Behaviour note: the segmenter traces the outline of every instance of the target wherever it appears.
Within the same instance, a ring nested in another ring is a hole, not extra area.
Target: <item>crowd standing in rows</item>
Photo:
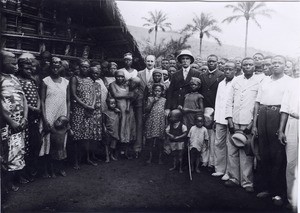
[[[171,154],[174,160],[170,171],[178,169],[181,174],[184,170],[184,155],[189,151],[192,172],[200,173],[200,163],[211,172],[213,177],[220,177],[228,187],[242,186],[249,193],[256,191],[259,198],[271,197],[275,205],[281,205],[285,202],[292,207],[296,206],[296,185],[299,113],[299,66],[279,55],[271,57],[258,53],[252,57],[229,59],[209,55],[206,62],[199,57],[195,58],[189,50],[182,50],[176,58],[162,59],[160,68],[155,68],[156,62],[155,56],[149,55],[145,57],[146,69],[139,71],[131,67],[133,58],[131,52],[124,55],[124,68],[119,69],[115,62],[100,62],[83,59],[76,63],[70,63],[52,55],[46,51],[41,54],[39,62],[31,53],[24,53],[17,59],[13,53],[2,51],[0,55],[1,120],[3,121],[1,128],[2,191],[4,200],[9,190],[18,191],[17,182],[24,184],[34,180],[40,168],[43,178],[55,177],[59,174],[66,177],[64,161],[67,157],[67,144],[72,148],[69,152],[74,169],[80,169],[81,161],[97,167],[99,147],[103,147],[107,162],[124,158],[138,158],[142,150],[146,150],[147,163],[157,162],[161,165],[164,161],[163,154]],[[157,160],[153,158],[155,149],[159,151]]]

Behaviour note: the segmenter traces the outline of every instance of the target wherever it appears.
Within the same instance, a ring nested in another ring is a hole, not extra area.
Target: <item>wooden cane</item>
[[[191,181],[192,181],[192,177],[191,166],[190,151],[190,147],[188,145],[188,161],[189,175]]]

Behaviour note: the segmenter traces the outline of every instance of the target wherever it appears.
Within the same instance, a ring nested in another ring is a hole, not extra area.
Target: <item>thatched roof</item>
[[[14,52],[30,51],[36,54],[45,49],[62,57],[73,59],[81,56],[86,49],[89,53],[89,58],[121,62],[125,52],[132,52],[134,56],[136,68],[140,68],[144,66],[144,62],[138,48],[137,43],[128,30],[121,14],[114,0],[22,0],[20,5],[17,1],[7,1],[7,3],[2,5],[2,19],[1,34],[2,46]]]

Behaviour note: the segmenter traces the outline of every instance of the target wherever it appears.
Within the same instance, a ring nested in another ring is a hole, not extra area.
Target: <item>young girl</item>
[[[108,108],[107,110],[103,112],[103,130],[105,137],[105,142],[106,162],[110,162],[110,158],[115,161],[117,160],[116,149],[117,143],[120,139],[119,135],[119,131],[120,117],[121,116],[120,111],[116,106],[116,100],[112,97],[108,97],[107,100],[107,104]]]
[[[153,93],[153,97],[148,97],[147,103],[144,111],[149,112],[149,113],[148,117],[146,121],[146,142],[149,147],[149,158],[147,162],[147,163],[151,163],[152,159],[152,155],[153,147],[157,146],[159,151],[158,160],[159,164],[162,164],[162,160],[163,144],[164,134],[165,124],[165,120],[164,111],[166,99],[162,97],[162,94],[164,90],[164,86],[161,84],[153,84],[152,89]]]
[[[169,117],[169,121],[170,123],[166,129],[166,133],[169,138],[170,142],[170,146],[172,151],[173,159],[173,167],[168,170],[171,171],[175,170],[177,165],[177,161],[179,161],[179,173],[183,173],[182,168],[182,159],[184,144],[186,139],[187,133],[187,128],[182,122],[182,114],[180,110],[179,109],[175,109],[170,112]]]
[[[153,95],[152,91],[153,92],[152,88],[153,84],[161,83],[162,84],[164,83],[163,79],[163,75],[161,71],[162,70],[156,69],[155,69],[152,74],[153,80],[152,82],[151,80],[145,88],[144,93],[144,103],[146,103],[146,102],[148,98],[148,97],[153,96]],[[164,94],[161,95],[164,96]],[[164,89],[165,91],[165,88]]]
[[[183,119],[185,125],[186,125],[188,129],[189,131],[191,127],[195,125],[195,115],[198,114],[203,114],[204,109],[203,104],[203,98],[204,98],[198,91],[201,85],[201,82],[199,78],[192,77],[191,81],[190,82],[190,93],[189,93],[185,95],[184,104],[182,110],[184,114]],[[181,106],[178,107],[181,109]]]
[[[54,167],[59,169],[58,170],[59,174],[64,177],[66,176],[66,172],[64,171],[63,160],[67,157],[66,146],[67,139],[67,135],[68,131],[72,136],[72,132],[71,132],[68,118],[65,116],[61,116],[54,122],[53,127],[51,130],[50,137],[51,144],[50,149],[50,155],[52,160],[51,165],[51,172],[52,177],[56,177],[54,169]]]
[[[194,117],[196,126],[192,126],[188,134],[189,142],[189,147],[191,154],[191,169],[192,173],[195,169],[196,173],[200,173],[199,166],[201,158],[201,153],[202,153],[207,150],[208,144],[208,140],[209,138],[207,130],[203,125],[204,121],[204,119],[202,115],[197,115]]]

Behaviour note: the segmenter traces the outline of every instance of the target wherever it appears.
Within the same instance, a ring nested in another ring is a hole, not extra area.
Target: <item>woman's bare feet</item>
[[[176,168],[176,166],[173,166],[173,167],[168,170],[170,171],[174,171]]]
[[[90,160],[87,160],[87,164],[95,166],[99,165],[98,164]]]

